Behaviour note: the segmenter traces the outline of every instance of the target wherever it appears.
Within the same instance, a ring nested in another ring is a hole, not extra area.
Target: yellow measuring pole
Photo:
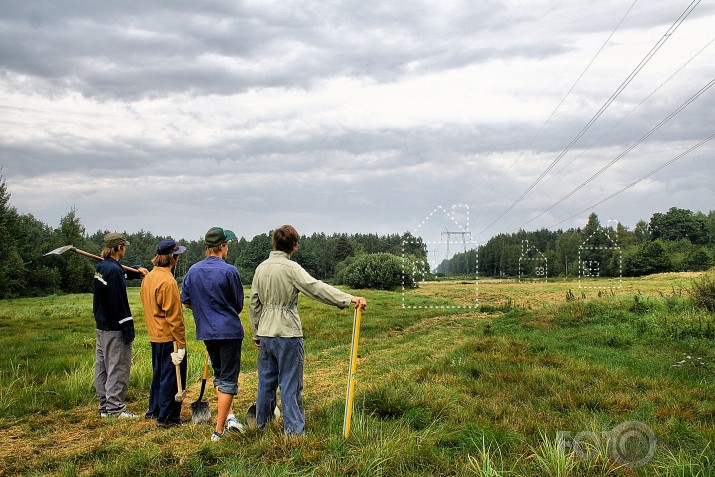
[[[354,315],[350,362],[350,367],[348,377],[346,402],[345,407],[345,413],[343,427],[343,433],[346,439],[349,437],[352,416],[355,381],[355,376],[357,365],[358,351],[361,317],[361,310],[359,305],[356,305]]]

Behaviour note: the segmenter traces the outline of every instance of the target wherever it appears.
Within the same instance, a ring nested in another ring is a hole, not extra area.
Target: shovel
[[[99,261],[103,261],[103,258],[85,251],[78,249],[72,245],[67,245],[53,250],[43,255],[45,256],[50,255],[60,255],[65,252],[70,251],[74,252]],[[137,270],[124,265],[121,265],[122,268],[130,272],[137,273]]]
[[[175,365],[177,384],[177,392],[175,396],[175,401],[181,403],[185,396],[186,391],[182,389],[182,382],[181,378],[180,365]],[[173,343],[174,352],[176,353],[178,350],[178,344],[175,340]]]
[[[210,358],[207,355],[207,358],[203,373],[200,394],[197,400],[190,405],[192,417],[192,423],[197,424],[211,424],[211,416],[208,402],[202,400],[204,393],[208,375]]]

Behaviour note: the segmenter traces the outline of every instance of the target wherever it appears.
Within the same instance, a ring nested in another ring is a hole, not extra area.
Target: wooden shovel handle
[[[85,251],[79,249],[75,247],[74,246],[71,250],[74,252],[99,261],[101,261],[104,259],[102,257],[95,255]],[[135,273],[139,273],[138,272],[137,270],[127,266],[120,264],[120,265],[124,270]]]
[[[202,379],[203,381],[207,380],[208,374],[209,372],[210,356],[207,355],[207,358],[203,372]]]
[[[177,380],[178,395],[183,393],[182,389],[182,385],[180,369],[180,365],[175,365],[176,374]],[[173,344],[175,354],[178,350],[178,342],[174,341]]]

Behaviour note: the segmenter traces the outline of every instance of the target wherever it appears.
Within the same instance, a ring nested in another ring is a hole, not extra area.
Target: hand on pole
[[[186,354],[186,349],[184,348],[179,348],[176,352],[172,352],[171,355],[172,363],[175,365],[179,365],[183,360]]]
[[[367,305],[366,299],[364,297],[360,296],[353,296],[351,300],[352,303],[355,303],[356,308],[360,308],[361,310],[365,310]]]

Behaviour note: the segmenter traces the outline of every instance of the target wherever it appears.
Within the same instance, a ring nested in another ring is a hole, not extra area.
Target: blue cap
[[[170,239],[166,240],[162,240],[157,246],[157,255],[168,255],[170,254],[175,255],[180,254],[186,251],[186,247],[178,245],[176,241]]]

